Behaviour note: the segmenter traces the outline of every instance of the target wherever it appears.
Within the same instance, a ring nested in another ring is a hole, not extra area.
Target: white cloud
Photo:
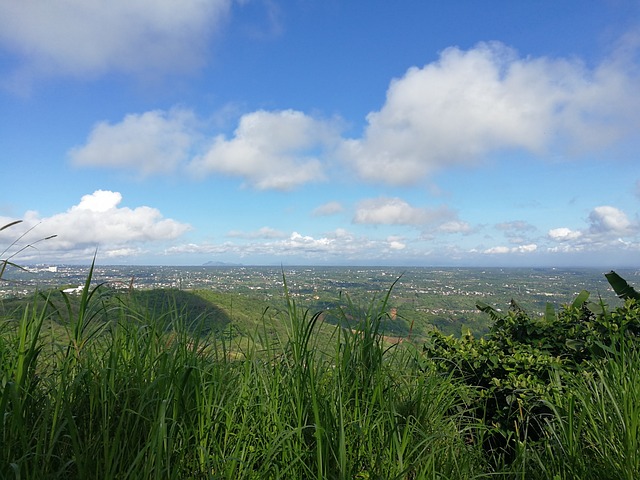
[[[106,167],[134,170],[144,176],[155,173],[167,174],[186,169],[193,177],[202,178],[214,174],[232,175],[243,178],[247,184],[258,189],[289,190],[306,183],[325,180],[324,167],[321,157],[339,141],[338,122],[319,120],[293,110],[269,112],[259,111],[242,116],[232,138],[228,139],[222,134],[211,139],[211,145],[202,154],[202,146],[205,142],[204,123],[191,110],[176,108],[168,111],[159,110],[127,115],[121,122],[114,124],[102,122],[94,127],[85,144],[71,149],[69,156],[74,165]]]
[[[83,211],[99,213],[106,212],[118,206],[122,200],[122,196],[119,192],[115,192],[102,190],[97,190],[92,194],[83,196],[79,204],[71,208],[71,211]]]
[[[388,246],[388,248],[392,250],[404,250],[406,247],[406,243],[405,243],[403,238],[401,237],[395,236],[391,236],[387,238]]]
[[[574,230],[565,227],[562,227],[549,230],[548,235],[552,240],[557,241],[563,242],[567,241],[576,240],[582,236],[582,232]]]
[[[535,252],[539,247],[535,244],[528,244],[524,245],[521,245],[514,247],[498,246],[487,249],[482,252],[488,254],[495,254],[500,255],[518,253],[522,254],[531,253]]]
[[[217,136],[208,152],[192,161],[190,169],[195,176],[204,176],[214,173],[219,173],[243,177],[247,183],[259,189],[271,189],[288,190],[308,182],[319,181],[325,178],[321,161],[318,156],[324,149],[329,148],[338,140],[337,128],[330,122],[317,120],[298,111],[286,110],[272,112],[258,111],[242,116],[233,138],[229,139],[222,135]]]
[[[484,250],[484,252],[482,253],[489,254],[506,254],[511,252],[511,248],[504,246],[497,246]]]
[[[624,212],[612,206],[600,206],[595,208],[589,215],[590,227],[590,232],[598,234],[601,233],[612,233],[618,235],[628,233],[631,227],[631,223]]]
[[[282,244],[285,250],[303,250],[307,252],[314,251],[324,251],[331,247],[335,240],[330,238],[324,237],[317,239],[308,235],[302,235],[297,232],[293,232],[288,240],[284,241]]]
[[[344,209],[341,203],[336,201],[332,201],[322,205],[313,210],[313,216],[328,216],[336,214],[342,212]]]
[[[59,259],[64,258],[88,262],[97,247],[99,257],[129,256],[135,253],[141,253],[145,247],[153,243],[176,239],[192,227],[171,219],[165,219],[157,209],[146,206],[132,208],[119,206],[122,201],[122,195],[117,192],[98,190],[91,194],[83,196],[79,203],[65,212],[42,218],[35,212],[25,212],[22,229],[34,228],[31,232],[20,244],[25,244],[49,235],[58,235],[54,239],[39,243],[36,251],[29,249],[19,256],[25,260],[40,258],[40,255],[49,254]],[[8,230],[1,232],[0,240],[6,241],[15,238],[15,232]]]
[[[536,251],[538,247],[536,244],[525,244],[527,245],[522,245],[515,247],[514,251],[520,253],[531,253]]]
[[[94,127],[85,145],[74,148],[69,152],[69,156],[74,164],[81,166],[113,167],[136,170],[143,175],[155,173],[170,173],[187,160],[192,145],[196,136],[195,126],[196,118],[190,110],[174,109],[167,112],[161,111],[151,111],[141,114],[129,114],[121,122],[116,124],[101,122]]]
[[[353,222],[358,224],[391,225],[413,225],[420,226],[429,224],[445,222],[455,217],[454,213],[444,206],[435,209],[419,208],[413,207],[403,200],[399,198],[394,198],[380,197],[380,198],[364,200],[358,206],[354,217]]]
[[[345,140],[341,153],[363,178],[395,184],[412,183],[437,170],[454,165],[476,164],[490,151],[514,148],[527,150],[539,154],[562,145],[566,148],[587,150],[607,144],[637,130],[640,125],[640,83],[626,68],[622,62],[606,62],[591,70],[574,60],[540,58],[521,58],[512,50],[499,43],[481,43],[471,50],[463,51],[454,47],[444,50],[438,61],[421,68],[410,68],[402,78],[394,80],[388,89],[386,101],[381,110],[368,115],[364,138]]]
[[[232,0],[202,0],[183,2],[168,0],[63,0],[59,1],[39,0],[20,1],[0,0],[0,46],[14,54],[18,62],[17,70],[13,72],[14,82],[27,79],[35,75],[51,75],[68,74],[75,75],[100,74],[111,71],[142,73],[150,70],[154,72],[179,71],[196,67],[203,63],[206,53],[207,42],[229,11]]]

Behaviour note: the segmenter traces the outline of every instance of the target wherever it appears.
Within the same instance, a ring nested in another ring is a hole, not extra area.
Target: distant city
[[[422,298],[460,299],[467,297],[471,309],[479,298],[501,306],[514,297],[532,305],[541,305],[547,302],[558,304],[567,303],[583,289],[611,301],[617,301],[603,274],[607,272],[593,269],[510,268],[435,268],[375,267],[266,267],[205,265],[198,267],[128,266],[95,266],[93,274],[93,284],[105,284],[117,290],[166,288],[190,290],[197,289],[210,289],[222,292],[236,292],[266,299],[283,296],[284,279],[291,295],[304,298],[311,304],[345,292],[355,298],[365,298],[386,293],[395,282],[392,292],[394,298],[411,299],[418,309]],[[0,285],[0,298],[28,295],[39,289],[55,288],[71,292],[82,289],[89,271],[89,266],[39,265],[20,269],[8,268]],[[617,271],[632,284],[640,285],[640,269]]]

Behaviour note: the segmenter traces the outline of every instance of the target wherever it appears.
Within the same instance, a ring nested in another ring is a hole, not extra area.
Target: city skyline
[[[0,0],[0,156],[5,173],[0,202],[0,227],[18,219],[23,222],[0,232],[0,251],[5,259],[30,244],[16,256],[17,263],[90,264],[95,253],[99,264],[136,265],[200,265],[209,262],[261,265],[570,266],[611,268],[640,266],[640,171],[636,157],[640,139],[640,2],[629,0],[589,2],[455,2],[272,0],[61,2]]]

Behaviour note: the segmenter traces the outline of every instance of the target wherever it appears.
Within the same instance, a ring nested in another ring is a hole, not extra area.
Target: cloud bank
[[[330,173],[342,176],[353,171],[361,180],[392,185],[414,184],[441,170],[457,166],[478,166],[492,153],[510,150],[523,150],[544,158],[591,152],[630,139],[640,128],[640,78],[633,64],[611,57],[591,69],[578,60],[522,57],[504,44],[484,42],[465,52],[453,46],[443,51],[438,60],[419,68],[413,66],[402,77],[391,81],[382,109],[368,114],[363,135],[359,138],[346,138],[341,135],[342,121],[319,119],[297,110],[259,110],[242,115],[232,134],[210,134],[201,129],[194,113],[187,108],[131,114],[116,124],[98,123],[84,145],[72,149],[69,154],[75,164],[133,169],[143,174],[183,170],[198,179],[218,175],[239,177],[245,186],[258,189],[288,190],[329,178]]]
[[[319,264],[350,264],[411,263],[417,265],[432,262],[448,264],[459,262],[469,265],[500,262],[530,264],[534,258],[555,264],[560,255],[589,253],[589,263],[598,264],[599,255],[606,251],[621,259],[640,252],[640,224],[615,206],[600,206],[593,208],[585,220],[584,228],[555,227],[543,236],[537,234],[537,229],[524,221],[505,222],[494,226],[496,231],[502,232],[509,244],[480,245],[477,239],[454,245],[441,238],[434,238],[433,233],[468,233],[478,227],[471,227],[446,209],[427,209],[414,207],[396,198],[370,199],[357,206],[356,211],[367,225],[394,227],[412,226],[419,231],[401,235],[382,232],[380,236],[354,233],[342,228],[321,234],[293,231],[287,232],[265,226],[253,231],[228,231],[226,241],[216,243],[205,241],[182,243],[183,235],[191,229],[191,225],[163,217],[159,210],[148,206],[131,208],[121,206],[123,199],[121,193],[105,190],[98,190],[81,198],[79,202],[64,212],[43,218],[34,211],[25,212],[23,224],[0,231],[0,244],[9,245],[23,232],[33,229],[3,256],[5,257],[27,245],[34,244],[20,253],[19,262],[89,263],[97,248],[100,260],[109,263],[117,263],[141,256],[180,258],[183,264],[198,264],[204,256],[217,255],[230,260],[263,263],[282,261]],[[0,218],[0,226],[12,222],[12,218]],[[55,238],[40,242],[43,237],[55,234]]]
[[[395,252],[405,249],[400,237],[393,236],[383,239],[372,239],[354,234],[344,229],[337,229],[324,235],[316,236],[294,231],[282,238],[272,237],[265,237],[261,240],[254,236],[245,236],[246,242],[240,243],[225,242],[219,243],[182,244],[168,248],[165,253],[169,255],[230,255],[234,258],[247,259],[251,262],[277,259],[281,261],[321,264],[360,263],[365,259],[376,262],[395,258]]]

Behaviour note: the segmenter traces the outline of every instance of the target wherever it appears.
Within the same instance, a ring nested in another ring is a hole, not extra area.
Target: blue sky
[[[595,266],[605,268],[640,266],[640,1],[632,0],[514,2],[510,1],[320,0],[62,0],[0,1],[0,160],[3,170],[0,198],[0,225],[23,219],[22,223],[0,231],[0,252],[25,233],[2,257],[17,254],[13,260],[29,263],[89,263],[97,249],[98,263],[196,265],[210,261],[255,264],[470,266]]]

